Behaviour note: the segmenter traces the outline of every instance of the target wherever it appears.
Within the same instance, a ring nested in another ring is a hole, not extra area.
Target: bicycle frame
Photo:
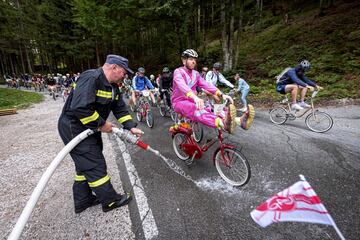
[[[305,114],[311,110],[312,113],[316,111],[314,105],[313,100],[318,93],[320,91],[314,91],[312,94],[311,99],[310,97],[311,104],[311,108],[304,109],[306,110],[299,114],[293,114],[296,118],[300,118],[304,116]],[[285,96],[285,100],[284,98],[281,102],[283,104],[287,104],[288,112],[289,113],[291,113],[292,112],[289,100],[287,96]]]
[[[141,94],[140,93],[139,102],[139,108],[143,108],[145,110],[141,112],[141,113],[143,117],[146,117],[148,110],[149,112],[150,107],[150,103],[148,103],[152,100],[150,100],[150,96],[146,97]]]
[[[183,147],[185,152],[194,159],[200,159],[204,153],[210,149],[215,143],[219,142],[219,149],[221,152],[222,157],[227,167],[229,165],[229,161],[225,156],[224,149],[227,148],[234,149],[234,145],[224,143],[224,138],[221,129],[218,129],[218,137],[212,139],[208,142],[201,146],[195,141],[192,135],[192,129],[188,126],[184,126],[180,125],[172,130],[170,130],[172,137],[174,137],[176,133],[181,133],[185,134],[189,143],[182,143],[182,147]],[[213,155],[213,163],[215,166],[215,157],[218,150],[216,150]]]

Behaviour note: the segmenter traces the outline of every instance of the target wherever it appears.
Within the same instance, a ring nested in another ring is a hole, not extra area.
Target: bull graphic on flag
[[[251,212],[251,216],[255,222],[259,224],[261,227],[265,227],[274,222],[294,221],[301,222],[306,222],[324,224],[333,226],[341,239],[345,239],[336,225],[330,214],[322,203],[320,199],[310,185],[305,179],[304,176],[300,175],[301,180],[288,188],[275,195],[259,206]]]

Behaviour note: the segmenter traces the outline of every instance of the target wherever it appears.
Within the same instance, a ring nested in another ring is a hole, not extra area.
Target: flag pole
[[[337,226],[335,222],[331,216],[330,214],[326,214],[326,215],[329,219],[329,220],[337,233],[341,240],[345,240],[345,238]],[[300,179],[303,181],[304,181],[309,184],[303,175],[299,175]],[[321,207],[323,211],[327,212],[327,211],[322,203],[321,205],[320,203],[320,209]],[[315,191],[312,188],[312,190],[316,196],[316,194]]]

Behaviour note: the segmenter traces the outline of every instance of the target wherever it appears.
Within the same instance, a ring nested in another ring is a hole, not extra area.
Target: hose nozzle
[[[139,140],[137,136],[133,135],[130,131],[124,129],[118,128],[112,128],[113,133],[115,134],[121,139],[132,144],[135,144],[141,148],[145,150],[148,150],[149,146],[143,142]]]

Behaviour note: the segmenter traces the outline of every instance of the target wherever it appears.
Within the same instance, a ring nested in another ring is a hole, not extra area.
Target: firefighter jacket
[[[89,128],[95,130],[104,124],[110,113],[112,111],[118,122],[124,126],[124,128],[129,130],[137,125],[132,119],[123,100],[118,87],[115,83],[110,84],[107,80],[103,71],[101,68],[84,71],[80,76],[77,81],[74,89],[69,96],[63,109],[62,117],[66,117],[71,122],[72,128],[76,128],[76,132],[75,135]]]

